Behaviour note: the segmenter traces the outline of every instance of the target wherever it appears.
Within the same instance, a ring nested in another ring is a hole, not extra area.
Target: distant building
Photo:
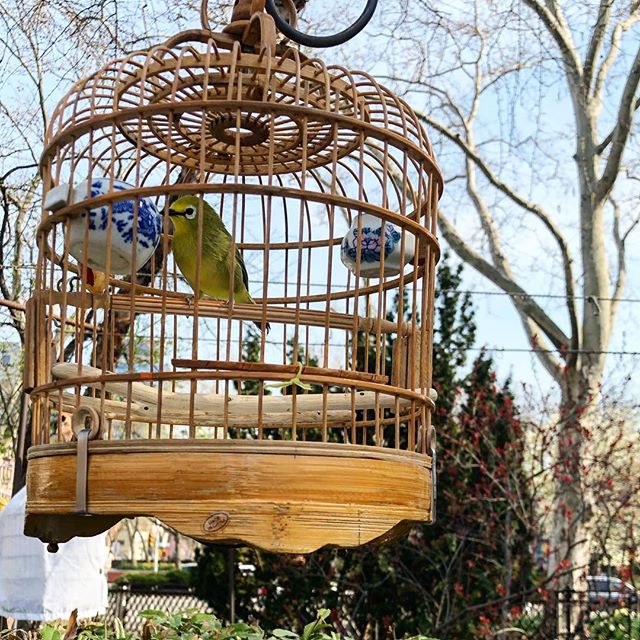
[[[129,563],[134,559],[139,562],[152,562],[157,548],[159,562],[176,561],[176,539],[180,545],[178,551],[180,561],[189,561],[193,559],[197,543],[190,538],[181,535],[177,536],[173,530],[158,522],[157,528],[155,521],[145,517],[140,517],[133,519],[124,519],[109,530],[109,542],[112,562],[117,561]]]

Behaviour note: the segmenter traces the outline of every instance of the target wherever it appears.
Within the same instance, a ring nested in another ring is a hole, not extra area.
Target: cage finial
[[[234,6],[230,23],[222,31],[240,39],[243,45],[254,48],[260,51],[269,50],[274,51],[276,43],[276,30],[275,23],[272,17],[265,13],[265,0],[237,0]],[[207,9],[208,0],[202,0],[202,19],[203,25],[208,24]],[[295,17],[295,5],[291,4]]]

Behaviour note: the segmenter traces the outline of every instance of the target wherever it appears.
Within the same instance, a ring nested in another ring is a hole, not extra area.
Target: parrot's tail
[[[261,333],[264,329],[268,335],[270,331],[270,323],[267,322],[263,327],[263,322],[256,321],[252,321]],[[243,300],[236,297],[236,301],[247,302],[247,301],[251,304],[256,304],[256,303],[247,291],[246,293],[248,300]]]
[[[269,321],[264,326],[262,322],[254,321],[254,323],[258,329],[262,332],[264,327],[264,329],[268,335],[271,329]]]

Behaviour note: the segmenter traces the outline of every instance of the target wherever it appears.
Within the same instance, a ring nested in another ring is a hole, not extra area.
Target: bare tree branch
[[[515,278],[509,262],[501,247],[499,235],[494,225],[485,202],[481,197],[476,187],[474,169],[470,165],[467,169],[468,192],[479,214],[483,228],[489,242],[490,250],[494,265],[499,270],[509,279],[515,283]],[[538,328],[527,315],[527,311],[521,304],[522,298],[518,296],[513,296],[512,301],[518,313],[530,344],[535,347],[540,347],[540,351],[536,352],[544,367],[552,377],[556,378],[559,370],[559,362],[545,350],[546,346]],[[443,217],[440,216],[440,226],[443,230]],[[444,233],[447,241],[451,244],[448,236]],[[467,161],[472,166],[472,161],[468,159]],[[458,249],[454,247],[457,253]]]
[[[536,302],[516,283],[510,279],[468,245],[457,232],[454,226],[441,211],[439,217],[439,228],[448,243],[462,259],[488,278],[506,293],[510,294],[513,300],[518,299],[519,308],[547,335],[557,350],[562,353],[569,343],[569,339]],[[543,352],[545,354],[541,358],[545,367],[556,378],[561,367],[560,362],[549,353]],[[536,343],[540,344],[540,336],[534,328],[530,337]]]
[[[619,105],[617,119],[613,134],[610,153],[603,173],[596,187],[596,196],[598,200],[604,200],[612,189],[620,168],[621,159],[630,133],[635,105],[635,97],[640,81],[640,47],[639,47],[625,83]]]
[[[640,0],[633,0],[629,11],[629,15],[627,19],[618,23],[612,31],[608,50],[597,72],[592,92],[593,100],[592,104],[599,107],[602,97],[602,92],[605,85],[605,81],[611,68],[618,56],[621,49],[621,42],[622,34],[640,19]],[[603,152],[600,149],[598,153]],[[608,143],[603,146],[608,146]]]
[[[556,6],[555,11],[551,11],[537,0],[523,0],[524,4],[528,6],[539,18],[559,48],[565,67],[574,80],[577,85],[584,74],[581,63],[578,57],[575,45],[572,40],[564,18]]]
[[[599,145],[595,149],[595,153],[600,156],[604,151],[611,143],[613,139],[615,128],[614,128]],[[633,110],[635,113],[640,107],[640,98],[638,98],[635,103]]]
[[[584,82],[587,90],[591,83],[595,66],[595,62],[601,50],[611,14],[613,0],[600,0],[598,15],[592,34],[584,63]]]
[[[564,343],[565,347],[570,344],[574,353],[579,347],[578,311],[576,303],[575,286],[575,279],[573,271],[573,261],[567,240],[557,225],[547,213],[538,205],[527,200],[508,185],[498,178],[493,171],[477,153],[474,146],[468,144],[461,136],[430,116],[418,112],[418,117],[424,122],[432,126],[456,144],[494,186],[519,206],[533,214],[541,221],[551,234],[559,248],[563,265],[566,297],[566,304],[568,311],[571,329],[571,340]]]
[[[612,205],[614,217],[613,232],[614,239],[617,251],[617,275],[615,285],[613,289],[610,315],[612,325],[618,309],[620,299],[626,283],[626,241],[629,235],[640,222],[640,215],[635,219],[625,232],[620,230],[621,214],[619,203],[611,195],[609,199]]]

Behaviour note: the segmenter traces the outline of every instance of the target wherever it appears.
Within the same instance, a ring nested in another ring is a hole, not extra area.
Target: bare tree
[[[633,136],[640,78],[640,1],[605,0],[576,3],[553,0],[502,0],[444,5],[426,0],[389,3],[379,19],[379,40],[386,47],[387,79],[417,108],[428,131],[440,141],[440,157],[448,182],[440,216],[440,232],[458,255],[510,296],[533,350],[559,390],[560,425],[554,444],[556,467],[553,509],[553,570],[570,567],[561,583],[572,584],[588,567],[593,505],[589,479],[590,415],[597,407],[620,297],[626,285],[626,254],[629,237],[638,224],[638,145]],[[560,296],[563,305],[550,309],[529,293],[544,286]],[[527,263],[523,244],[534,244],[536,256]]]

